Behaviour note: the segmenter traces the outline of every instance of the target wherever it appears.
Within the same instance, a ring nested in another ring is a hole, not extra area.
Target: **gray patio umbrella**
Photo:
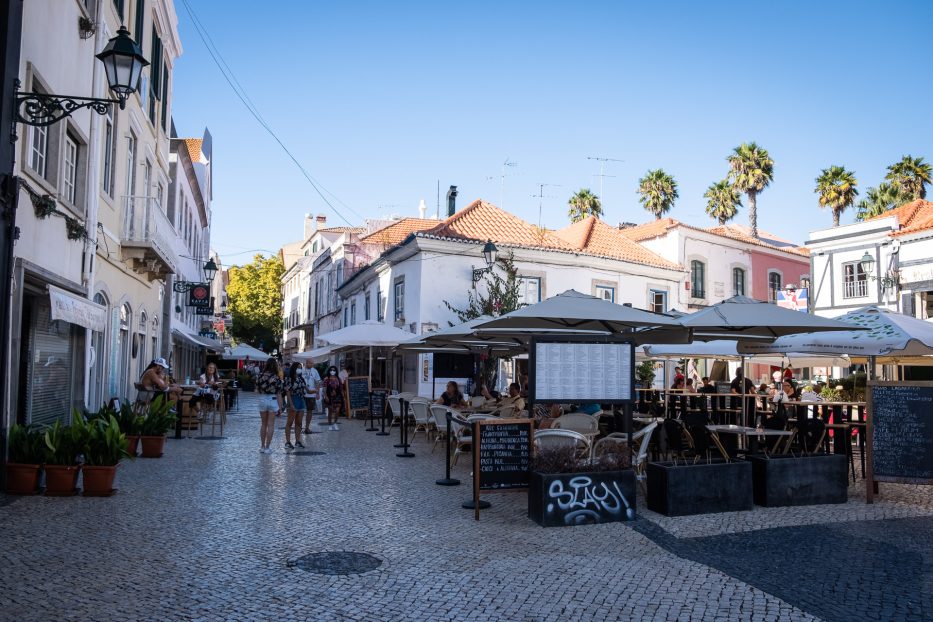
[[[714,339],[741,339],[770,341],[785,335],[831,331],[851,331],[854,326],[839,321],[788,309],[769,303],[755,300],[742,296],[736,296],[678,319],[680,323],[691,331],[694,340],[708,341]]]
[[[483,338],[502,336],[518,337],[527,340],[533,335],[549,334],[606,335],[644,331],[667,330],[686,340],[687,333],[676,319],[669,316],[613,303],[609,301],[572,290],[567,291],[532,305],[527,306],[475,326],[475,334]],[[655,341],[662,341],[661,335],[655,335]]]

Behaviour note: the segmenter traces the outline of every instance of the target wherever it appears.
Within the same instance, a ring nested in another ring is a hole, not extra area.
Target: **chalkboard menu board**
[[[522,489],[528,488],[533,434],[533,419],[512,419],[474,421],[473,437],[478,440],[474,452],[474,469],[475,489],[480,490],[499,490]]]
[[[348,407],[348,411],[368,410],[370,403],[369,397],[370,389],[368,377],[361,376],[359,377],[350,377],[347,379],[346,386]]]
[[[871,500],[872,480],[879,481],[933,484],[933,382],[876,382],[869,385],[868,406],[869,417],[868,436],[868,479],[869,501]]]
[[[373,389],[371,393],[370,408],[370,413],[373,420],[380,419],[385,416],[385,401],[389,393],[389,389]]]

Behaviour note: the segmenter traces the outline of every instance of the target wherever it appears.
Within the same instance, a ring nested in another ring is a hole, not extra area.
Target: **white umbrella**
[[[875,306],[866,306],[837,318],[840,322],[858,330],[835,332],[819,332],[803,335],[793,335],[780,338],[769,344],[739,343],[739,351],[743,353],[782,353],[786,352],[847,354],[851,357],[863,357],[869,359],[871,369],[877,359],[896,363],[903,359],[915,360],[919,357],[933,355],[933,323]]]
[[[678,319],[680,323],[691,331],[695,340],[730,339],[756,339],[768,341],[785,335],[826,331],[844,331],[853,329],[851,325],[838,321],[780,307],[774,304],[755,300],[742,296],[736,296]],[[796,352],[801,350],[788,350]]]
[[[269,358],[269,355],[256,348],[244,343],[245,344],[240,344],[224,353],[223,358],[231,360],[240,360],[251,359],[260,361],[264,361]]]
[[[318,336],[317,339],[335,346],[369,347],[369,378],[372,379],[372,347],[394,347],[411,339],[414,334],[374,320],[368,320],[359,324],[355,324],[335,331]]]
[[[315,363],[325,361],[333,354],[334,354],[341,349],[337,346],[325,346],[307,351],[305,352],[295,353],[291,355],[293,359],[309,361]]]
[[[738,342],[731,340],[713,340],[706,342],[694,342],[690,344],[683,344],[671,345],[666,344],[656,345],[644,345],[646,358],[669,359],[694,358],[707,358],[723,360],[740,360],[745,354],[739,351]],[[796,368],[805,367],[841,367],[848,366],[852,363],[847,356],[836,356],[829,354],[811,354],[795,352],[784,352],[776,356],[754,355],[756,363],[786,367],[786,362]]]

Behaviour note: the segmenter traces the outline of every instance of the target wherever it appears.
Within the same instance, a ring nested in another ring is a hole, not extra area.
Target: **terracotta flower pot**
[[[27,495],[33,495],[38,493],[38,485],[41,465],[35,464],[29,464],[7,463],[6,467],[7,477],[7,487],[6,492],[10,494]]]
[[[83,496],[111,496],[115,491],[113,484],[116,472],[117,466],[92,466],[84,465],[82,470],[83,476]]]
[[[46,481],[46,486],[45,495],[50,496],[69,496],[77,494],[77,490],[76,486],[81,467],[78,465],[45,465]]]
[[[126,451],[131,457],[136,456],[139,442],[140,438],[138,435],[134,436],[126,435],[127,446]]]
[[[141,457],[146,458],[159,458],[163,455],[163,451],[165,440],[165,435],[160,436],[140,436],[141,446]]]

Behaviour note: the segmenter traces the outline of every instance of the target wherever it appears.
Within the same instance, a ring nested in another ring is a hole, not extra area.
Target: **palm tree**
[[[749,225],[752,237],[758,237],[757,220],[757,195],[773,181],[773,161],[766,150],[753,142],[742,144],[734,149],[733,153],[727,157],[730,167],[729,177],[733,180],[735,189],[746,194],[748,198]]]
[[[571,222],[575,223],[591,216],[599,217],[603,215],[600,199],[587,188],[582,188],[572,196],[567,203],[571,206],[568,212]]]
[[[720,225],[724,225],[737,215],[737,208],[742,207],[740,195],[733,185],[729,183],[728,178],[712,184],[711,184],[703,196],[708,200],[706,210],[707,214],[718,221]]]
[[[862,221],[881,214],[889,210],[900,206],[909,201],[910,197],[906,195],[897,187],[891,184],[882,182],[876,187],[872,187],[868,188],[863,199],[861,199],[857,205],[857,209],[856,220]]]
[[[909,155],[904,155],[902,160],[888,167],[888,173],[885,178],[898,188],[912,200],[925,198],[926,194],[925,184],[933,183],[933,166],[924,162],[922,157],[914,158]]]
[[[833,214],[833,226],[838,227],[840,223],[840,217],[843,211],[852,206],[858,193],[857,188],[858,183],[853,172],[847,170],[843,167],[834,165],[822,170],[821,175],[815,179],[816,186],[814,190],[819,196],[819,205],[824,208],[829,207]]]
[[[661,219],[663,215],[671,209],[674,202],[678,197],[677,184],[674,178],[661,169],[647,171],[644,177],[639,180],[639,186],[637,192],[641,195],[639,200],[647,210],[654,215],[656,219]]]

